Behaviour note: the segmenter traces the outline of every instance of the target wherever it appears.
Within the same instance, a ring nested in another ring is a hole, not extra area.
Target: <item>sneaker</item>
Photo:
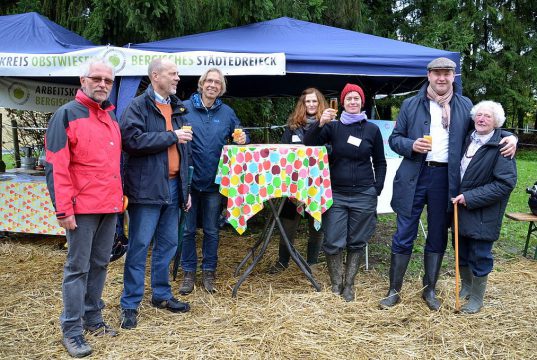
[[[88,356],[92,353],[92,349],[85,339],[83,335],[78,335],[71,337],[63,337],[62,343],[71,357],[80,358]]]
[[[188,303],[179,301],[173,297],[167,300],[156,300],[152,298],[151,302],[152,306],[153,306],[160,309],[165,309],[175,313],[179,312],[184,313],[189,311],[190,310],[190,306]]]
[[[274,275],[279,273],[285,270],[289,266],[286,266],[279,261],[278,262],[277,260],[275,264],[271,265],[267,271],[268,274]]]
[[[91,335],[99,337],[102,336],[106,335],[112,337],[118,336],[118,332],[103,321],[94,325],[84,325],[84,328],[87,333]]]
[[[121,314],[121,320],[120,327],[124,329],[132,329],[136,328],[137,324],[137,313],[138,313],[136,309],[122,309]]]
[[[196,275],[195,271],[189,272],[191,271],[186,271],[184,274],[184,278],[182,283],[179,289],[179,293],[182,295],[187,295],[191,293],[194,289]]]

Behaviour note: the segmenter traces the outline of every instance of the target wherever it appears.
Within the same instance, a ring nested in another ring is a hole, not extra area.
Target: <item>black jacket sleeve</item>
[[[310,146],[321,146],[327,144],[330,137],[331,131],[331,123],[326,124],[320,128],[320,122],[318,121],[312,125],[306,132],[304,136],[304,144]]]
[[[163,122],[163,127],[162,131],[147,131],[147,122],[149,119],[148,110],[143,109],[145,104],[135,99],[127,108],[121,118],[120,125],[122,138],[123,148],[129,155],[136,156],[158,153],[163,151],[173,144],[177,143],[178,139],[174,131],[165,131],[164,119]]]
[[[383,189],[387,170],[387,163],[385,158],[383,141],[381,133],[379,129],[377,129],[375,136],[373,147],[372,157],[372,161],[374,170],[375,178],[375,187],[378,195],[380,195]]]
[[[280,142],[282,144],[291,144],[292,142],[292,133],[291,129],[287,126],[286,126]]]

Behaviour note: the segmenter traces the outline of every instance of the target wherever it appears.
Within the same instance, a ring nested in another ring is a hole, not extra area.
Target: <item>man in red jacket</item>
[[[122,187],[120,173],[121,138],[119,126],[113,112],[114,106],[107,101],[114,81],[114,71],[112,66],[100,58],[84,64],[80,78],[81,86],[74,100],[61,107],[51,118],[46,134],[46,172],[47,184],[60,226],[66,229],[68,251],[64,269],[62,291],[64,307],[60,319],[63,336],[62,343],[72,357],[85,357],[93,352],[83,335],[83,331],[98,336],[105,335],[114,336],[118,333],[105,323],[101,313],[104,303],[101,297],[114,238],[117,215],[122,209]]]

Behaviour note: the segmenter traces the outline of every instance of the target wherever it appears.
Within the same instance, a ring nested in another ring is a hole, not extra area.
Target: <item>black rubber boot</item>
[[[406,272],[411,256],[410,254],[399,254],[391,253],[391,260],[389,276],[390,284],[389,290],[385,298],[381,300],[379,305],[383,309],[387,309],[392,307],[397,304],[400,300],[400,294],[402,287],[404,276]]]
[[[289,242],[294,246],[294,241],[297,229],[298,222],[293,219],[280,218],[280,220],[288,238]],[[279,257],[278,262],[286,268],[288,267],[290,259],[290,255],[286,245],[281,237],[280,239],[279,246]]]
[[[424,255],[424,267],[425,273],[423,279],[424,291],[423,289],[422,297],[425,301],[427,305],[431,310],[438,311],[441,305],[440,301],[437,299],[435,290],[444,254],[442,253],[434,253],[426,252]]]
[[[363,251],[361,250],[356,251],[348,251],[346,260],[345,275],[344,288],[342,294],[345,301],[349,302],[354,300],[355,296],[355,288],[354,284],[355,278],[359,269],[360,264]]]
[[[469,299],[471,289],[474,276],[471,270],[468,266],[459,266],[459,270],[461,281],[461,289],[459,293],[459,298],[461,299],[465,299],[465,300]]]
[[[283,265],[285,264],[280,263],[280,261],[276,261],[275,263],[268,268],[267,273],[273,275],[278,274],[287,269],[288,265]]]
[[[469,314],[473,314],[478,312],[482,309],[483,305],[483,300],[487,285],[488,275],[481,277],[474,277],[473,280],[471,289],[470,294],[469,302],[461,307],[461,312]]]
[[[319,256],[320,250],[324,236],[322,230],[314,233],[310,233],[309,236],[307,248],[307,263],[310,265],[317,264]]]
[[[331,283],[331,291],[335,294],[340,295],[342,291],[343,287],[343,254],[341,251],[340,253],[333,255],[326,254],[327,264],[328,269]]]

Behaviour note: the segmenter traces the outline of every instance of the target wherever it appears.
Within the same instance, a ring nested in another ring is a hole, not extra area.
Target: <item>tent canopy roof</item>
[[[437,57],[445,56],[459,64],[460,58],[459,53],[445,51],[385,38],[289,18],[283,17],[276,19],[232,28],[141,44],[130,44],[132,48],[144,50],[168,52],[206,50],[229,52],[267,53],[284,52],[286,56],[286,70],[288,74],[313,74],[329,76],[340,75],[339,80],[328,80],[332,85],[326,85],[333,90],[340,90],[346,81],[354,81],[362,84],[375,93],[403,92],[415,89],[425,79],[427,63]],[[250,78],[257,82],[262,81],[272,93],[284,93],[295,86],[294,95],[300,86],[302,90],[308,80],[304,76],[294,75],[292,84],[275,76],[264,79],[260,76]],[[238,77],[230,77],[230,81],[245,86],[252,82]],[[325,82],[324,76],[316,77],[317,81]],[[230,85],[230,92],[235,94],[237,89]],[[260,86],[252,86],[249,90],[254,90]],[[316,86],[327,89],[322,83]]]
[[[95,46],[92,42],[74,33],[51,21],[45,17],[35,12],[31,12],[23,14],[0,16],[0,33],[2,36],[2,43],[1,52],[12,53],[46,54],[59,53],[65,53],[71,51],[84,49]]]

